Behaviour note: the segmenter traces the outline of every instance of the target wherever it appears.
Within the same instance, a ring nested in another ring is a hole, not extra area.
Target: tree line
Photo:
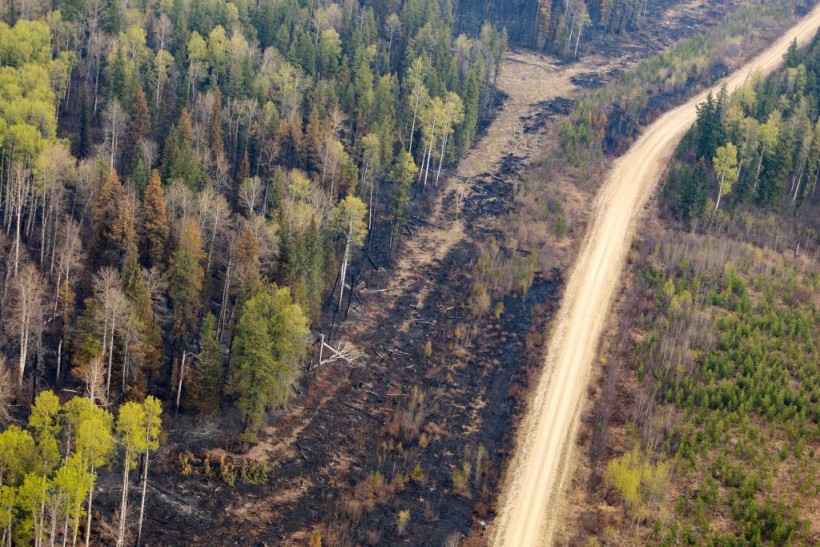
[[[658,8],[658,3],[647,0],[515,0],[504,2],[494,2],[490,0],[459,0],[455,5],[456,27],[460,31],[475,32],[486,20],[509,30],[510,43],[577,58],[580,44],[598,37],[606,37],[636,30],[640,20]]]
[[[671,172],[670,191],[676,194],[675,212],[682,218],[696,218],[707,210],[707,201],[714,204],[713,213],[719,210],[722,198],[726,207],[733,208],[753,205],[764,208],[788,208],[801,218],[811,217],[804,209],[811,208],[820,174],[820,128],[817,98],[820,93],[820,34],[806,51],[799,51],[793,42],[785,56],[785,68],[774,78],[764,78],[758,75],[737,92],[729,96],[723,91],[716,97],[710,96],[698,109],[697,123],[681,144],[677,161]]]

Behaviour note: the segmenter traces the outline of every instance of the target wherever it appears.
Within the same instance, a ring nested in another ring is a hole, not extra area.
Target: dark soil
[[[565,116],[572,112],[575,105],[575,101],[567,98],[558,97],[545,101],[539,102],[537,110],[520,119],[524,124],[524,132],[529,134],[532,133],[544,133],[547,125],[551,120],[558,116]]]
[[[511,178],[517,176],[522,158],[506,157],[497,175],[488,174],[479,180],[462,208],[469,237],[455,246],[445,259],[418,274],[427,295],[419,305],[416,291],[407,291],[394,302],[389,293],[374,293],[384,282],[385,271],[365,274],[368,288],[351,306],[351,316],[382,307],[386,310],[373,330],[346,334],[369,355],[366,366],[359,368],[328,364],[306,379],[303,397],[293,406],[311,418],[298,440],[297,450],[274,462],[267,483],[255,486],[238,484],[232,491],[217,479],[182,477],[171,448],[152,473],[160,494],[152,497],[151,515],[161,526],[152,527],[147,538],[153,544],[280,544],[295,533],[319,525],[330,544],[365,544],[379,534],[381,544],[399,544],[411,538],[414,545],[442,545],[450,534],[467,534],[474,525],[479,530],[499,489],[502,464],[512,441],[512,419],[526,384],[526,370],[540,363],[542,334],[555,306],[558,281],[537,277],[526,297],[516,294],[505,298],[500,318],[471,318],[465,308],[471,284],[470,270],[476,255],[475,243],[493,234],[484,221],[508,213],[512,194]],[[415,389],[424,395],[417,429],[397,433],[390,428],[396,414],[405,411]],[[454,489],[452,470],[461,468],[468,461],[472,469],[465,489]],[[409,509],[410,517],[404,536],[396,534],[396,514]],[[379,471],[385,485],[364,492],[369,475]],[[278,493],[297,488],[299,495],[287,500],[277,499]],[[186,507],[185,525],[177,525],[181,505]],[[326,387],[335,390],[330,398],[315,392]],[[418,463],[424,478],[409,478]],[[287,418],[275,427],[287,436]],[[231,512],[244,505],[246,511],[239,519]]]
[[[601,75],[595,72],[589,72],[585,73],[582,73],[572,77],[570,82],[580,87],[587,89],[598,89],[604,87],[608,80],[603,78]]]

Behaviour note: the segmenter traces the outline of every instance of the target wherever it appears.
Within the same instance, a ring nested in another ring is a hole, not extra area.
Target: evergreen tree
[[[196,408],[203,416],[214,416],[219,409],[221,391],[223,375],[223,357],[222,348],[217,338],[215,317],[210,313],[203,319],[200,338],[200,353],[190,381],[187,392],[189,403]]]
[[[93,221],[93,233],[90,252],[93,261],[99,266],[109,265],[119,266],[129,243],[135,241],[136,236],[133,215],[126,197],[125,191],[115,170],[112,169],[97,189],[91,203],[91,208]]]
[[[702,159],[698,165],[691,169],[685,165],[669,176],[671,177],[677,177],[681,188],[679,201],[681,213],[684,218],[695,218],[701,215],[704,211],[708,197],[706,175],[706,170]]]
[[[292,303],[289,289],[271,286],[262,290],[246,302],[236,328],[231,363],[231,391],[237,398],[237,406],[244,416],[244,430],[254,430],[258,425],[268,405],[284,405],[287,401],[292,387],[298,380],[306,348],[306,342],[309,332],[307,320],[298,304]]]
[[[411,154],[402,150],[396,158],[391,175],[393,183],[392,197],[395,209],[391,238],[391,251],[397,242],[399,232],[404,221],[404,211],[406,206],[410,199],[410,189],[417,173],[418,169]]]
[[[205,174],[194,147],[194,140],[193,129],[187,109],[183,109],[180,119],[174,128],[170,131],[166,140],[163,161],[164,179],[169,181],[177,179],[182,181],[192,190],[196,191],[201,190],[205,182]]]
[[[137,361],[143,368],[149,372],[158,370],[162,363],[163,341],[159,321],[154,310],[152,298],[137,259],[138,252],[135,245],[127,253],[122,273],[124,294],[128,297],[135,319],[132,323],[138,332],[139,336],[135,337],[137,342],[130,347],[133,361]],[[148,378],[141,374],[142,370],[137,370],[137,381],[124,386],[132,389],[137,397],[141,398],[145,393]]]
[[[203,258],[201,231],[193,219],[188,219],[183,222],[176,251],[174,252],[169,270],[170,296],[173,303],[173,334],[176,339],[181,340],[186,338],[196,331],[198,315],[201,308],[202,293],[204,280],[204,271],[201,263]]]
[[[146,240],[145,248],[149,266],[164,266],[166,259],[167,242],[169,234],[169,224],[164,192],[158,171],[153,170],[143,197],[143,208],[144,216],[143,229]]]
[[[125,179],[129,178],[137,166],[138,161],[142,155],[139,147],[140,141],[147,136],[150,128],[150,116],[146,97],[141,85],[136,85],[136,89],[134,95],[134,100],[123,141],[122,152],[120,163],[120,171]]]
[[[726,140],[723,116],[725,104],[725,86],[721,91],[719,96],[716,100],[710,92],[705,102],[697,106],[697,120],[696,125],[698,133],[698,146],[697,157],[709,160],[714,157],[716,149]]]
[[[83,85],[80,92],[80,109],[79,132],[79,141],[77,151],[77,158],[80,160],[89,156],[91,152],[91,116],[89,101],[85,84]]]
[[[222,93],[220,88],[217,88],[214,94],[214,105],[211,114],[211,118],[209,126],[208,137],[209,146],[212,156],[216,159],[224,156],[224,140],[222,126]]]

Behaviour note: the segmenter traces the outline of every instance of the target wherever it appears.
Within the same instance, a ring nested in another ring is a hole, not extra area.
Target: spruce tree
[[[181,340],[190,336],[196,329],[198,315],[201,308],[202,292],[204,280],[204,272],[201,262],[203,257],[201,232],[193,219],[184,220],[182,227],[177,248],[172,258],[169,270],[170,294],[173,305],[173,334],[176,339]]]
[[[130,112],[130,116],[124,137],[121,158],[120,171],[125,179],[129,178],[137,166],[138,161],[141,155],[139,145],[141,141],[148,133],[150,129],[150,116],[146,97],[141,85],[136,85],[135,88],[133,105]]]
[[[98,187],[91,202],[91,207],[93,223],[93,232],[90,250],[91,257],[97,266],[119,266],[130,242],[134,241],[136,237],[133,214],[126,198],[126,193],[115,170],[112,169],[108,175]]]
[[[246,302],[236,328],[231,368],[231,392],[237,396],[237,406],[244,416],[244,429],[254,431],[259,424],[268,405],[283,405],[287,402],[292,387],[300,376],[302,361],[306,351],[306,342],[309,331],[307,321],[299,305],[292,302],[289,289],[272,285],[261,291]]]
[[[164,266],[166,261],[166,252],[169,233],[169,224],[164,192],[158,171],[153,169],[143,199],[143,207],[144,217],[143,228],[146,241],[146,250],[148,266]]]
[[[219,408],[223,374],[223,355],[221,346],[217,338],[215,317],[210,313],[203,319],[200,338],[200,353],[189,384],[187,392],[189,403],[197,409],[203,416],[213,416],[218,412]]]

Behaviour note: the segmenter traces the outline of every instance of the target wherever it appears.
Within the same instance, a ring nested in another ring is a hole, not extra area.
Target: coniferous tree
[[[122,152],[119,170],[123,177],[128,179],[134,171],[140,158],[141,154],[139,144],[148,134],[150,127],[150,115],[147,102],[146,97],[141,85],[137,85],[134,95],[134,100],[133,105],[130,110],[130,115],[123,139],[122,148]]]
[[[164,191],[158,170],[153,170],[143,196],[143,207],[144,217],[143,228],[146,241],[145,247],[149,266],[164,266],[166,259],[167,243],[170,229]]]
[[[85,84],[81,87],[80,102],[79,140],[77,151],[77,158],[81,160],[89,156],[91,152],[91,116],[89,101]]]
[[[182,340],[187,338],[196,331],[197,320],[201,306],[202,293],[204,280],[204,271],[201,263],[203,258],[201,231],[193,219],[188,219],[183,222],[176,251],[172,257],[169,270],[170,296],[173,303],[173,334],[176,339]]]
[[[273,285],[262,290],[246,302],[235,330],[235,339],[231,362],[231,392],[237,396],[237,406],[244,416],[244,429],[254,430],[258,425],[268,405],[283,405],[287,402],[291,388],[298,379],[301,371],[301,362],[306,350],[306,339],[309,332],[306,319],[300,307],[292,302],[289,289]]]
[[[219,409],[221,389],[223,376],[223,357],[222,348],[217,338],[215,317],[210,313],[203,319],[200,338],[200,352],[188,386],[188,402],[197,409],[203,416],[214,416]]]
[[[187,109],[183,109],[180,119],[174,128],[170,131],[166,140],[163,161],[164,178],[169,181],[174,180],[181,180],[192,190],[197,191],[203,188],[205,180],[205,175],[201,164],[194,148],[194,137],[192,123]]]
[[[99,266],[108,265],[119,266],[130,242],[134,241],[136,236],[133,215],[126,197],[126,193],[115,170],[112,169],[99,186],[90,205],[93,219],[93,235],[90,248],[91,259]]]

